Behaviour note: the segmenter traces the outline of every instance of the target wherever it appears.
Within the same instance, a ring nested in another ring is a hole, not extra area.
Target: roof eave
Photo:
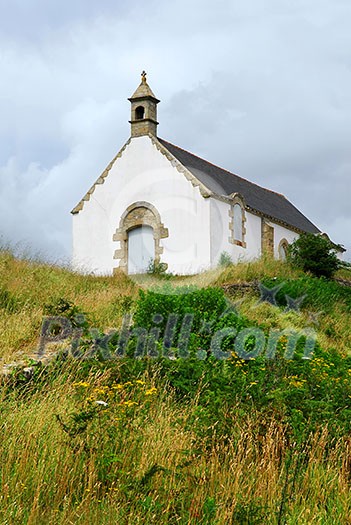
[[[161,101],[155,97],[151,95],[139,95],[137,96],[128,98],[129,101],[131,102],[135,102],[143,100],[149,100],[154,102],[157,104]]]
[[[158,140],[158,138],[150,134],[148,134],[156,148],[165,156],[180,173],[184,174],[186,178],[190,181],[193,187],[198,187],[201,194],[204,198],[208,198],[213,196],[213,192],[204,184],[183,164]]]
[[[121,157],[124,151],[131,141],[131,136],[119,151],[94,183],[74,208],[69,212],[73,215],[77,215],[83,208],[85,202],[89,201],[91,196],[95,190],[97,185],[103,184],[111,169],[117,159],[117,158]]]
[[[286,222],[282,220],[267,214],[250,206],[246,204],[245,209],[249,212],[257,216],[264,218],[298,233],[305,233],[306,231],[301,229]],[[222,195],[212,192],[210,196],[215,199],[229,204],[233,204],[233,199],[229,196]],[[318,231],[320,234],[320,230],[316,227]]]

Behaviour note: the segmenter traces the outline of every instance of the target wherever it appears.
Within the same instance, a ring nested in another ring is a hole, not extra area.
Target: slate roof
[[[236,192],[240,193],[243,197],[248,207],[264,215],[269,218],[275,219],[303,232],[320,233],[319,229],[306,217],[283,195],[267,189],[240,177],[178,147],[162,139],[158,138],[160,143],[185,167],[203,184],[211,191],[216,194],[224,196],[228,196]]]

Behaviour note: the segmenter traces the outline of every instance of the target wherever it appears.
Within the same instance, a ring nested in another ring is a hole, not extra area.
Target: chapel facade
[[[288,245],[302,232],[321,234],[320,230],[306,217],[282,194],[269,190],[240,177],[158,137],[157,130],[157,112],[159,101],[152,91],[143,72],[140,84],[129,100],[131,104],[130,137],[83,198],[72,211],[73,217],[73,261],[77,269],[98,274],[111,274],[118,268],[129,274],[145,272],[154,263],[163,263],[170,272],[177,274],[191,274],[216,267],[223,253],[228,254],[233,262],[258,258],[265,252],[277,258],[285,258]]]

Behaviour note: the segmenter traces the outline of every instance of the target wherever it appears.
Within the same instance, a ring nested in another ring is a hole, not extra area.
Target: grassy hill
[[[1,463],[0,522],[8,524],[139,524],[310,524],[348,524],[351,511],[350,481],[351,477],[350,443],[351,407],[351,288],[337,282],[315,279],[276,261],[267,260],[233,266],[190,278],[148,276],[141,287],[120,273],[113,277],[80,276],[62,268],[14,258],[7,250],[0,252],[0,316],[1,364],[22,363],[2,379],[1,428],[2,432]],[[44,316],[61,316],[71,326],[72,336],[46,345],[45,350],[58,352],[46,365],[31,360],[38,346]],[[315,334],[314,354],[305,359],[306,336],[302,336],[289,354],[289,332]],[[132,315],[131,327],[135,332],[121,352],[122,319]],[[276,306],[264,300],[266,291],[277,287]],[[214,334],[221,334],[221,359],[214,353]],[[258,348],[252,333],[265,339],[265,348],[248,359]],[[266,341],[273,340],[278,333],[271,356]],[[188,334],[183,328],[190,315],[192,324]],[[167,333],[173,318],[173,343]],[[236,344],[243,333],[248,334],[241,347]],[[143,347],[143,335],[155,344]],[[181,349],[184,332],[187,338],[186,350]],[[346,270],[338,276],[351,281]],[[75,341],[79,339],[72,357],[72,337]]]

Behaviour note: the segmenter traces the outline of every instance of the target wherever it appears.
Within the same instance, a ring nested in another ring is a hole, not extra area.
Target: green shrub
[[[340,262],[336,254],[335,248],[327,238],[321,235],[316,235],[309,233],[304,233],[289,246],[288,258],[292,265],[310,273],[317,277],[322,277],[331,278],[340,266]]]
[[[146,291],[140,290],[135,312],[134,319],[136,325],[148,329],[154,326],[153,316],[158,315],[163,317],[163,321],[158,325],[162,328],[165,328],[168,316],[171,314],[176,314],[181,317],[188,313],[194,314],[194,329],[199,328],[203,320],[208,321],[219,317],[227,307],[227,301],[223,290],[219,288],[198,289],[191,286],[180,287],[172,290],[173,293],[167,293],[167,286],[160,289]]]
[[[205,358],[210,348],[211,338],[216,331],[227,327],[239,329],[249,324],[233,310],[222,289],[218,288],[197,289],[193,287],[180,287],[169,294],[156,291],[140,291],[139,299],[136,304],[136,308],[133,318],[135,329],[143,329],[148,331],[159,330],[159,344],[166,348],[178,350],[181,357],[182,352],[180,348],[182,347],[181,339],[185,331],[190,332],[187,348],[190,355],[196,355],[202,359]],[[226,351],[229,346],[233,346],[232,337],[229,336],[222,341],[222,350]],[[173,323],[172,338],[168,337],[170,323]],[[188,329],[184,328],[187,323]],[[168,288],[163,288],[163,292]]]

